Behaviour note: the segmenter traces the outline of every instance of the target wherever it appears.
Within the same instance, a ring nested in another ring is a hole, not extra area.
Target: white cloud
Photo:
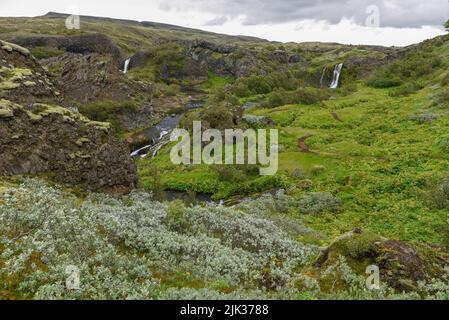
[[[326,1],[306,0],[152,0],[130,0],[126,1],[106,0],[76,0],[72,1],[42,0],[33,2],[22,0],[0,0],[0,16],[31,16],[42,15],[49,11],[63,12],[74,5],[80,9],[81,14],[160,22],[202,29],[222,33],[255,36],[271,40],[287,42],[291,41],[298,42],[308,41],[337,42],[349,44],[404,45],[415,43],[445,33],[441,23],[449,18],[449,6],[446,0],[330,0]],[[380,28],[368,28],[364,26],[367,16],[366,9],[368,5],[378,5],[380,10]]]

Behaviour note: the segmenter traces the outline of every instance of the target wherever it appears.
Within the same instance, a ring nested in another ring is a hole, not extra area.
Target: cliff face
[[[11,43],[0,40],[0,89],[1,97],[11,100],[18,103],[27,104],[33,103],[37,101],[52,103],[63,103],[62,99],[60,98],[60,94],[51,81],[47,72],[36,60],[27,49],[21,47]]]
[[[127,78],[114,61],[112,56],[95,53],[87,54],[82,54],[66,53],[60,56],[44,60],[45,65],[51,70],[53,70],[57,79],[57,84],[65,96],[81,104],[96,101],[108,100],[117,101],[125,101],[135,96],[142,95],[150,96],[152,92],[151,86],[145,83],[133,81]]]
[[[137,181],[136,167],[130,156],[128,147],[114,137],[108,123],[92,122],[78,113],[60,106],[64,104],[64,99],[49,78],[46,72],[27,50],[16,45],[2,41],[0,52],[0,173],[4,175],[51,173],[60,182],[72,185],[82,184],[91,189],[135,188]]]

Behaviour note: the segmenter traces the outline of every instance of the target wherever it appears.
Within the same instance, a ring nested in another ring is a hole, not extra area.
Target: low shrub
[[[418,123],[419,124],[429,124],[433,122],[439,118],[440,117],[436,114],[431,112],[421,112],[419,113],[410,115],[409,118],[412,121],[414,121]]]
[[[176,43],[170,42],[155,47],[148,51],[149,63],[153,66],[153,70],[157,79],[165,81],[172,77],[180,70],[185,67],[185,63],[186,57],[183,53],[183,47]]]
[[[315,247],[302,245],[295,241],[275,224],[263,216],[265,212],[248,205],[245,212],[220,206],[186,207],[178,201],[168,205],[153,201],[150,195],[143,193],[134,193],[120,199],[93,193],[84,202],[35,180],[27,180],[23,185],[9,190],[0,203],[0,292],[12,292],[21,298],[52,299],[154,299],[163,297],[168,288],[191,287],[213,289],[219,282],[234,291],[243,292],[254,290],[263,296],[270,294],[280,297],[294,278],[295,268],[305,264],[317,251]],[[68,267],[79,272],[80,277],[79,290],[67,290],[66,285]]]
[[[234,116],[231,110],[225,106],[221,105],[222,106],[210,107],[208,108],[202,113],[201,118],[204,121],[208,123],[204,125],[212,128],[222,130],[231,128],[235,127]]]
[[[38,59],[46,59],[61,55],[65,53],[65,51],[54,48],[48,47],[36,47],[31,50],[32,55]]]
[[[259,167],[256,165],[217,165],[213,167],[218,176],[220,181],[239,182],[245,181],[249,176],[254,176],[259,174]]]
[[[449,135],[444,135],[440,137],[436,140],[438,146],[442,151],[446,152],[449,152]]]
[[[415,93],[422,89],[424,87],[423,84],[415,81],[413,82],[407,83],[391,91],[390,91],[389,95],[393,97],[407,96]]]
[[[299,202],[299,206],[300,212],[307,214],[316,214],[324,212],[336,212],[340,209],[341,205],[341,201],[330,193],[324,192],[317,192],[315,193],[307,193],[301,198]]]
[[[440,83],[441,83],[442,86],[448,86],[449,84],[449,73],[445,74],[447,75],[444,75]]]
[[[400,86],[402,82],[400,78],[391,74],[387,72],[379,72],[370,77],[366,82],[367,85],[371,87],[378,88],[388,88]]]
[[[401,84],[406,82],[415,81],[420,78],[430,75],[433,71],[441,66],[442,60],[437,55],[429,51],[423,50],[421,51],[414,51],[406,55],[406,57],[400,60],[395,61],[375,71],[368,79],[365,83],[369,86],[377,88],[387,88],[400,86]]]
[[[117,115],[136,110],[138,106],[136,101],[130,100],[125,102],[107,101],[100,101],[88,104],[83,105],[79,107],[79,112],[90,119],[96,121],[107,122],[111,122],[115,120]]]
[[[425,202],[431,207],[438,209],[449,209],[449,177],[445,177],[440,179],[433,179],[427,183],[427,190],[423,194]]]
[[[293,91],[287,91],[283,89],[277,89],[270,94],[265,104],[266,107],[276,107],[288,104],[301,104],[310,105],[318,103],[329,98],[329,93],[327,90],[323,90],[314,88],[300,88]]]
[[[449,103],[449,89],[445,88],[434,96],[434,102],[438,107],[447,106]]]

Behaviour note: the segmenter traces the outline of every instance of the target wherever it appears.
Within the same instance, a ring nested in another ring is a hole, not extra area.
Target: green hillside
[[[243,298],[306,299],[448,299],[449,229],[449,39],[447,35],[405,48],[392,48],[316,43],[276,43],[244,36],[235,37],[162,24],[82,16],[81,30],[65,30],[65,15],[51,13],[37,18],[0,18],[3,60],[0,71],[0,122],[9,138],[2,147],[5,155],[13,148],[17,167],[0,169],[0,299],[62,298],[67,299],[239,299]],[[201,120],[204,128],[279,129],[279,170],[275,176],[261,176],[256,165],[174,165],[169,158],[174,143],[162,143],[155,156],[135,157],[131,163],[127,153],[154,144],[154,125],[179,118],[175,126],[191,131],[194,120]],[[49,136],[30,139],[41,142],[63,132],[69,149],[67,161],[76,161],[76,165],[61,169],[60,161],[49,169],[41,169],[50,145],[32,144],[15,151],[17,132],[29,135],[48,125]],[[104,170],[106,158],[115,166],[126,157],[126,169],[138,177],[137,188],[114,180],[114,173],[109,174],[107,183],[95,173],[76,181],[63,171],[76,175],[76,170]],[[84,277],[83,290],[67,292],[64,288],[64,267],[77,265]],[[368,265],[380,266],[382,289],[371,291],[365,289],[365,272]],[[37,122],[33,116],[48,117],[40,103],[60,106],[53,122]],[[335,67],[344,63],[337,89],[330,89]],[[99,130],[101,134],[69,120],[76,116]],[[19,52],[10,42],[27,48],[34,57]],[[119,147],[108,147],[98,136],[108,134],[107,144],[121,143]],[[122,72],[126,58],[131,58],[129,72]],[[30,82],[43,83],[38,91]],[[30,133],[23,128],[24,123],[31,125]]]

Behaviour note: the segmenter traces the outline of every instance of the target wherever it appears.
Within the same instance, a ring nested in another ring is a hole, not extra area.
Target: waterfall
[[[320,87],[323,88],[326,86],[324,84],[325,76],[327,69],[325,68],[324,67],[320,81]]]
[[[129,58],[125,61],[124,66],[123,72],[125,75],[128,71],[129,66],[131,59],[132,58]]]
[[[335,70],[334,68],[333,78],[332,82],[330,86],[331,89],[335,89],[338,88],[339,82],[340,77],[343,66],[343,63],[339,63],[341,64],[336,65]]]

